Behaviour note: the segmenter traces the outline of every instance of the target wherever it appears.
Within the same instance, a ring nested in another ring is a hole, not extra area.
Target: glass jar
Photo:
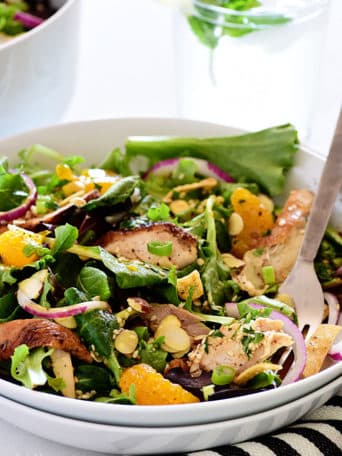
[[[184,117],[215,122],[252,130],[290,122],[298,128],[302,140],[308,138],[318,92],[323,49],[328,20],[329,0],[265,0],[258,2],[260,6],[244,11],[239,11],[220,6],[221,1],[204,1],[193,0],[191,12],[178,14],[175,34],[178,82],[178,100],[180,115]]]

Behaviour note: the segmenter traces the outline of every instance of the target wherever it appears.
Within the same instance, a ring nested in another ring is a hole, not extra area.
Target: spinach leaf
[[[61,287],[68,288],[74,286],[77,280],[78,275],[80,271],[83,266],[83,261],[79,259],[79,257],[64,251],[62,255],[57,255],[56,261],[52,268],[57,282]]]
[[[183,138],[147,139],[129,138],[126,144],[126,160],[128,164],[134,158],[147,157],[147,168],[162,160],[175,157],[195,157],[210,161],[228,173],[234,178],[246,182],[256,182],[265,191],[271,195],[279,194],[283,191],[285,182],[285,174],[293,165],[296,152],[298,148],[297,132],[292,125],[288,124],[270,128],[253,133],[224,137],[198,138]]]
[[[114,273],[117,284],[119,287],[124,289],[129,288],[152,286],[160,284],[167,281],[167,271],[157,266],[143,263],[137,260],[127,261],[120,261],[115,257],[103,249],[100,249],[100,253],[103,264],[112,272]]]
[[[67,223],[67,224],[59,226],[55,229],[55,239],[52,250],[52,254],[55,255],[61,252],[69,249],[74,244],[78,237],[78,232],[77,228]]]
[[[129,176],[124,178],[120,179],[111,186],[107,192],[98,198],[90,201],[85,205],[83,207],[84,210],[89,211],[99,208],[99,207],[112,206],[125,202],[133,193],[135,189],[141,185],[141,181],[139,176]]]
[[[109,392],[115,383],[108,370],[102,367],[94,365],[78,365],[75,371],[75,376],[77,380],[76,384],[76,388],[84,392],[96,391],[96,393],[105,393]]]
[[[22,177],[18,174],[3,173],[5,174],[0,174],[0,211],[6,212],[21,205],[28,196],[28,189]]]
[[[100,261],[114,274],[118,287],[123,289],[141,287],[152,286],[166,282],[168,275],[168,271],[154,265],[146,264],[137,260],[119,260],[101,247],[91,247],[78,245],[74,244],[69,250],[69,252],[80,256],[94,259]]]
[[[222,277],[222,274],[224,270],[222,261],[221,261],[217,246],[215,218],[214,217],[213,208],[215,197],[208,197],[205,214],[206,214],[207,230],[207,243],[209,250],[209,254],[207,257],[201,276],[206,293],[209,305],[213,310],[220,311],[222,310],[222,306],[226,297],[226,287]],[[226,279],[229,277],[223,277]]]
[[[140,358],[140,362],[145,363],[150,365],[159,372],[163,372],[166,365],[166,360],[168,353],[161,348],[161,345],[163,342],[164,337],[158,339],[151,342],[146,341],[143,337],[139,342],[139,346],[138,353]]]
[[[75,316],[80,336],[84,339],[88,347],[95,349],[96,353],[104,358],[104,362],[113,373],[116,381],[118,383],[121,372],[121,368],[116,357],[114,347],[113,332],[120,327],[115,316],[110,312],[103,310],[96,310],[85,313]]]
[[[104,272],[97,268],[89,266],[86,266],[81,269],[78,279],[77,283],[79,287],[90,299],[96,296],[99,296],[101,300],[107,301],[111,295],[111,291],[109,285],[107,276]]]
[[[71,287],[67,289],[66,289],[64,293],[64,297],[67,305],[71,305],[76,304],[87,301],[88,298],[87,298],[86,294],[79,290],[75,287]]]
[[[113,330],[120,328],[114,315],[107,311],[101,310],[96,310],[84,313],[76,316],[80,335],[86,341],[89,346],[93,345],[97,353],[105,358],[109,358],[113,350]]]
[[[18,306],[17,300],[14,293],[8,293],[0,298],[0,323],[2,323],[16,319],[18,317],[22,310],[20,306]]]
[[[109,397],[100,397],[96,399],[96,402],[113,403],[132,405],[136,405],[137,404],[136,395],[136,389],[134,384],[131,384],[129,390],[129,394],[123,393],[116,389],[111,390]]]

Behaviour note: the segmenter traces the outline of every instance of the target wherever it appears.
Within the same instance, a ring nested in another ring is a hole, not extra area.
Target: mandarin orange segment
[[[258,240],[273,227],[274,222],[272,213],[262,202],[259,198],[248,190],[243,188],[238,188],[231,194],[231,202],[234,211],[240,215],[243,221],[243,228],[241,232],[233,237],[232,246],[232,251],[234,255],[241,258],[245,252],[255,247],[256,247]]]
[[[15,229],[6,231],[0,235],[0,255],[1,261],[5,266],[23,267],[37,260],[38,257],[35,253],[27,257],[22,250],[28,245],[33,245],[37,246],[42,245],[43,240],[43,236],[39,234],[30,232],[16,227]]]
[[[141,363],[125,369],[122,374],[119,383],[121,390],[127,394],[129,394],[129,388],[134,383],[136,390],[137,405],[164,405],[177,404],[194,403],[199,402],[198,398],[178,385],[173,383],[166,379],[152,367],[146,364]]]

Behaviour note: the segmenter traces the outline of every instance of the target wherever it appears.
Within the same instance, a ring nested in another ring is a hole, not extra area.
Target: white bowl
[[[166,406],[141,406],[111,405],[70,399],[29,390],[0,379],[0,395],[39,409],[65,416],[101,423],[131,426],[171,426],[207,423],[250,415],[276,407],[297,399],[340,377],[341,384],[342,362],[326,369],[314,376],[277,389],[258,393],[252,396],[247,396],[206,403]],[[54,126],[16,135],[10,138],[0,141],[0,153],[14,158],[18,150],[34,143],[41,143],[67,154],[80,154],[85,156],[90,163],[96,163],[107,153],[115,147],[123,145],[128,136],[150,135],[157,136],[171,135],[182,136],[215,136],[236,134],[240,131],[225,126],[187,120],[171,119],[113,119],[79,122]],[[303,147],[297,155],[297,164],[288,177],[287,189],[297,186],[304,188],[316,189],[324,159]],[[334,223],[342,229],[342,213],[341,200],[336,206]]]
[[[341,382],[337,379],[306,395],[296,400],[264,412],[242,417],[238,419],[228,420],[208,424],[159,428],[155,427],[130,427],[107,425],[65,418],[37,410],[4,398],[0,396],[0,405],[2,412],[2,418],[12,424],[31,433],[58,443],[83,449],[119,455],[132,455],[173,454],[177,452],[188,452],[241,442],[277,430],[294,422],[301,418],[308,412],[321,406],[340,390]]]
[[[0,137],[55,122],[60,120],[71,99],[76,76],[78,50],[79,18],[80,0],[52,0],[52,5],[60,9],[41,25],[32,30],[0,43]]]

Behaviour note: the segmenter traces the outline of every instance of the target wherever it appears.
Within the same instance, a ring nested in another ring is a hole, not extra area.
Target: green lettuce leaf
[[[256,182],[266,192],[273,196],[282,193],[285,182],[285,174],[294,164],[295,155],[298,148],[297,130],[291,125],[286,124],[251,133],[233,136],[223,137],[197,138],[185,138],[179,137],[160,139],[161,138],[141,137],[129,138],[126,144],[126,160],[128,164],[133,163],[147,162],[147,167],[150,167],[159,161],[175,157],[190,157],[201,158],[213,163],[239,181],[248,182]],[[146,171],[146,169],[140,169],[137,171]]]
[[[52,354],[53,349],[46,351],[42,346],[31,351],[26,344],[17,346],[11,358],[11,374],[14,379],[22,383],[26,388],[32,389],[36,386],[45,384],[48,379],[48,375],[44,370],[42,364],[44,359]]]

